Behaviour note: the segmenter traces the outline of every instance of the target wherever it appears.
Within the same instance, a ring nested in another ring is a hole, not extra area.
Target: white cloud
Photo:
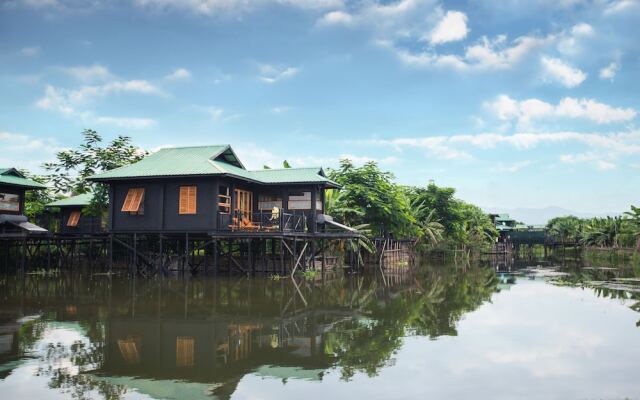
[[[205,111],[212,119],[217,120],[215,121],[220,120],[223,116],[225,112],[223,108],[215,107],[211,106],[209,107],[205,107]]]
[[[31,47],[25,47],[20,50],[20,53],[25,56],[34,56],[39,54],[41,50],[40,46],[33,46]]]
[[[541,60],[543,68],[547,76],[560,83],[566,87],[571,88],[578,86],[587,78],[587,74],[580,70],[569,65],[560,59],[549,57],[543,57]]]
[[[599,159],[604,157],[633,156],[640,154],[640,130],[630,130],[625,132],[601,133],[584,133],[568,131],[537,133],[522,132],[514,134],[486,133],[472,135],[430,136],[411,138],[373,139],[357,142],[364,144],[393,148],[399,151],[403,149],[421,149],[427,151],[430,156],[441,159],[458,160],[467,160],[473,158],[469,151],[469,147],[480,149],[492,149],[498,146],[510,146],[516,149],[523,150],[532,149],[542,144],[548,145],[566,143],[580,144],[599,154]],[[565,157],[564,163],[571,159]]]
[[[628,12],[634,10],[640,9],[640,2],[637,0],[615,0],[611,1],[604,11],[604,14],[607,15],[619,14],[624,12]]]
[[[482,36],[478,42],[466,48],[463,55],[447,54],[439,54],[427,51],[423,52],[413,52],[396,46],[390,41],[377,41],[378,45],[391,49],[404,64],[420,67],[443,67],[461,70],[509,69],[531,54],[535,50],[544,46],[554,40],[553,36],[542,37],[528,36],[518,37],[509,44],[505,35],[500,35],[492,39]]]
[[[467,35],[469,31],[467,24],[467,15],[458,11],[447,11],[447,12],[434,28],[426,39],[433,44],[440,44],[464,39]]]
[[[278,114],[282,114],[287,112],[291,110],[291,107],[287,106],[276,106],[278,107],[273,107],[269,110],[273,113]]]
[[[184,68],[178,68],[171,73],[167,75],[164,79],[173,81],[182,80],[186,80],[191,79],[192,75],[190,71]]]
[[[322,9],[339,8],[343,6],[342,0],[254,0],[250,1],[238,0],[134,0],[134,4],[139,7],[147,9],[156,10],[176,9],[191,12],[195,14],[209,16],[218,16],[223,13],[230,14],[240,14],[252,11],[257,8],[272,5],[286,6],[303,9]]]
[[[272,84],[284,79],[292,77],[298,74],[300,68],[292,67],[280,67],[268,64],[264,64],[259,67],[260,76],[258,77],[264,82]]]
[[[353,23],[354,19],[352,15],[346,12],[342,11],[332,11],[323,15],[317,22],[317,26],[342,25],[350,25]]]
[[[62,68],[62,71],[71,76],[75,79],[81,82],[86,83],[98,81],[103,81],[112,78],[112,75],[108,68],[101,65],[96,64],[89,66],[79,66]]]
[[[602,159],[608,156],[591,152],[587,153],[573,154],[562,154],[559,158],[562,163],[569,164],[575,164],[584,163],[589,164],[593,166],[597,169],[601,171],[607,171],[611,170],[616,169],[617,165],[612,162]]]
[[[130,80],[126,81],[114,81],[99,85],[82,86],[77,89],[69,89],[57,88],[51,85],[47,85],[45,89],[45,95],[36,101],[36,106],[45,109],[53,109],[68,114],[74,107],[83,105],[94,100],[111,94],[126,93],[133,93],[164,96],[164,92],[150,82],[143,80]]]
[[[74,90],[59,88],[49,85],[45,86],[45,94],[34,103],[36,107],[46,110],[56,111],[67,117],[73,117],[85,123],[107,124],[125,128],[141,129],[156,125],[157,121],[147,118],[103,116],[97,115],[92,111],[86,109],[87,103],[112,93],[124,93],[129,92],[147,94],[163,94],[160,90],[147,81],[133,80],[129,81],[117,81],[95,86],[83,86]],[[96,79],[93,72],[89,70],[77,70],[79,79]]]
[[[535,161],[527,160],[520,161],[511,163],[505,163],[499,162],[494,169],[498,172],[508,173],[512,173],[517,172],[522,169],[535,163],[533,162]]]
[[[602,68],[599,72],[599,77],[602,79],[606,79],[613,80],[616,74],[619,69],[619,65],[615,62],[611,62],[608,66]]]
[[[138,118],[116,117],[98,116],[93,119],[96,123],[101,124],[105,124],[112,125],[123,128],[142,129],[152,127],[157,125],[157,121],[153,119],[145,118]]]
[[[0,165],[8,167],[26,168],[32,171],[39,170],[42,163],[53,158],[54,154],[61,149],[59,144],[54,138],[35,138],[25,134],[12,132],[0,131],[0,148],[4,149],[0,157]]]
[[[500,95],[493,101],[484,103],[485,108],[489,109],[498,119],[506,121],[516,121],[519,127],[528,127],[533,120],[556,118],[563,118],[582,119],[601,124],[627,122],[635,119],[637,113],[634,109],[615,107],[589,99],[579,99],[568,97],[561,99],[559,103],[555,105],[534,98],[521,101],[516,100],[506,95]]]
[[[574,25],[571,30],[571,34],[578,36],[590,36],[594,34],[594,30],[592,26],[586,23],[581,23]]]
[[[583,51],[584,47],[583,45],[585,41],[594,37],[595,35],[595,31],[592,26],[586,23],[580,23],[575,25],[568,31],[565,30],[558,34],[558,43],[557,48],[560,53],[570,56],[575,56]]]

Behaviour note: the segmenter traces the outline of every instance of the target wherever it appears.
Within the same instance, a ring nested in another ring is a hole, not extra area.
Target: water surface
[[[640,282],[630,269],[573,268],[533,267],[503,273],[487,267],[426,266],[415,269],[407,268],[389,276],[335,274],[310,280],[255,278],[169,278],[146,280],[117,276],[68,274],[0,277],[0,397],[8,399],[86,399],[317,399],[336,398],[398,399],[428,398],[459,399],[480,398],[503,399],[611,399],[640,398],[640,381],[636,378],[640,365]]]

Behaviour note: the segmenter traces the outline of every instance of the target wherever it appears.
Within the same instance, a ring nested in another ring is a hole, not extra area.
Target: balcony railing
[[[222,213],[218,215],[218,226],[220,230],[238,231],[247,232],[305,232],[308,230],[307,223],[307,216],[303,213],[289,213],[281,211],[276,213],[269,211],[248,213],[244,213],[240,211],[236,211],[231,214],[224,214]]]

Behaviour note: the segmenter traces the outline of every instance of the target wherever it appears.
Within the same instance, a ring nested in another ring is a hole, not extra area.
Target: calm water
[[[330,276],[313,281],[248,278],[130,280],[123,277],[79,275],[0,277],[0,399],[61,399],[65,398],[148,399],[335,399],[347,398],[386,399],[434,398],[439,399],[609,399],[640,398],[640,283],[630,270],[527,268],[511,273],[498,272],[493,268],[426,267],[381,278],[373,276]]]

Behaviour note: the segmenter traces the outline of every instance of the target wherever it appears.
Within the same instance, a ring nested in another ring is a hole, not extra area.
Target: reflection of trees
[[[83,342],[77,341],[68,347],[57,344],[49,344],[45,353],[41,358],[41,365],[38,371],[38,375],[45,375],[50,377],[49,384],[50,388],[59,390],[75,399],[81,400],[95,398],[96,393],[106,400],[118,400],[127,391],[126,387],[121,385],[114,385],[83,373],[96,367],[103,359],[102,345],[93,343],[88,346]],[[71,365],[66,365],[68,360]]]
[[[448,269],[430,270],[425,276],[415,278],[415,285],[399,296],[387,296],[382,299],[373,299],[362,311],[364,318],[348,320],[326,335],[325,351],[332,353],[336,356],[336,365],[341,368],[343,379],[349,379],[359,370],[371,376],[376,375],[379,369],[393,362],[392,356],[402,344],[402,337],[409,335],[428,336],[433,339],[443,335],[457,335],[456,324],[465,313],[472,311],[488,300],[496,290],[498,281],[493,270],[487,269],[473,269],[463,272]]]
[[[633,269],[593,268],[580,268],[576,269],[566,270],[567,274],[556,278],[550,282],[560,286],[570,286],[591,289],[597,297],[614,299],[619,300],[631,300],[636,301],[629,308],[636,312],[640,312],[640,286],[638,286],[639,271]],[[640,319],[636,324],[640,328]]]
[[[382,367],[390,365],[405,336],[417,335],[435,338],[444,335],[457,335],[456,325],[465,313],[471,312],[490,299],[496,289],[498,281],[493,269],[477,268],[459,270],[448,268],[427,268],[418,273],[406,271],[384,281],[372,276],[336,275],[323,280],[300,282],[298,290],[289,280],[253,279],[236,279],[135,281],[114,279],[102,287],[95,281],[83,282],[62,277],[60,283],[31,281],[25,286],[28,290],[23,303],[31,307],[40,307],[45,304],[55,311],[48,311],[45,320],[76,320],[87,339],[69,346],[51,344],[42,355],[38,373],[50,378],[49,386],[76,398],[100,397],[118,400],[126,391],[126,387],[112,384],[85,372],[104,368],[107,349],[106,336],[117,339],[108,328],[116,326],[113,321],[131,321],[118,326],[124,335],[130,329],[150,329],[145,321],[167,321],[168,326],[200,326],[206,331],[215,325],[217,330],[224,330],[224,323],[264,326],[264,330],[242,341],[263,340],[267,332],[278,339],[272,346],[249,346],[246,356],[217,367],[229,372],[227,379],[236,382],[258,365],[276,364],[280,361],[289,366],[324,368],[331,366],[340,369],[343,379],[349,379],[360,371],[374,377]],[[48,322],[36,321],[25,324],[20,336],[22,350],[33,349],[42,338]],[[216,375],[202,370],[197,361],[193,369],[180,369],[181,379],[204,382]],[[155,379],[173,379],[173,371],[156,365],[157,369],[140,371]],[[158,350],[170,351],[163,342],[158,342]],[[77,295],[95,290],[94,297]],[[175,352],[176,341],[172,336],[170,343]],[[233,393],[234,385],[222,385]],[[308,350],[294,352],[296,345]],[[126,374],[128,370],[122,369],[115,372]],[[152,339],[145,337],[148,347]]]

